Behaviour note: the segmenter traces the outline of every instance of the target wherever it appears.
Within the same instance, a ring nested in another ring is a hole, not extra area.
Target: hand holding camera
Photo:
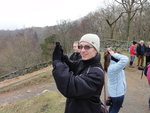
[[[110,48],[107,48],[107,52],[111,55],[115,54],[114,53],[114,51],[112,51],[112,47],[108,47]]]
[[[54,61],[55,60],[61,60],[63,54],[63,50],[60,44],[60,42],[56,42],[56,44],[55,48],[53,52],[53,56],[52,60]]]
[[[112,105],[112,101],[110,97],[108,97],[108,99],[106,101],[106,106],[111,106]]]

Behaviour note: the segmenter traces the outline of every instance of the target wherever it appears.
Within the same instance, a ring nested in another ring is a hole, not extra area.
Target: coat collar
[[[91,66],[92,65],[100,62],[100,55],[99,52],[96,56],[88,60],[82,60],[84,66]]]

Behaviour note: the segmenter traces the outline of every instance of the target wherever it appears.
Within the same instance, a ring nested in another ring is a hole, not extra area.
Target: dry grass
[[[62,96],[59,92],[51,91],[49,92],[47,92],[35,97],[30,98],[23,101],[17,102],[13,102],[5,104],[4,103],[1,107],[0,105],[0,113],[63,113],[65,104],[65,97]],[[52,67],[51,69],[46,69],[36,72],[33,73],[29,75],[23,76],[19,78],[15,78],[17,79],[12,81],[10,79],[12,85],[15,81],[17,81],[18,83],[12,86],[1,91],[0,92],[5,92],[18,89],[24,87],[29,86],[35,84],[39,84],[45,82],[52,82],[54,81],[52,75],[51,71]],[[4,84],[4,86],[10,85],[9,84],[9,82],[7,81],[8,82],[4,81],[8,84]],[[34,76],[37,75],[39,76]],[[19,82],[18,81],[22,80]]]
[[[51,91],[52,92],[47,92],[39,96],[31,98],[21,102],[10,104],[6,106],[1,107],[0,109],[0,113],[63,113],[65,104],[65,99],[61,94],[57,92]]]

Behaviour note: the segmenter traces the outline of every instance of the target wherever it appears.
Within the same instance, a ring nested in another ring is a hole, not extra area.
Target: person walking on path
[[[108,80],[107,84],[108,88],[108,98],[110,98],[112,102],[112,103],[109,108],[109,113],[118,113],[120,109],[122,106],[124,100],[124,96],[126,91],[126,79],[124,69],[128,63],[129,59],[127,56],[117,53],[116,54],[113,50],[112,52],[112,48],[108,48],[104,55],[104,69],[108,77],[107,76]]]
[[[58,89],[61,93],[63,95],[67,98],[66,102],[65,113],[101,113],[100,109],[101,103],[100,97],[104,83],[104,75],[102,66],[100,62],[100,56],[99,52],[100,46],[100,41],[99,37],[95,34],[85,34],[80,39],[78,48],[80,49],[80,52],[82,59],[77,61],[78,62],[71,62],[69,61],[67,56],[63,54],[63,50],[59,42],[56,43],[56,46],[53,52],[53,60],[52,58],[53,64],[53,68],[52,73]]]
[[[141,40],[137,47],[137,52],[138,62],[137,66],[143,67],[144,62],[144,58],[145,54],[146,50],[145,52],[146,47],[143,40]]]
[[[137,54],[136,51],[137,42],[135,41],[133,41],[133,43],[130,47],[129,54],[130,52],[130,62],[129,67],[134,68],[133,64],[136,54]]]

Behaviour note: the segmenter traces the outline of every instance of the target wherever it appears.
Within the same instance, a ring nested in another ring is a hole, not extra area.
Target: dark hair
[[[119,60],[110,55],[108,51],[104,52],[104,69],[106,73],[108,68],[108,67],[110,64],[110,60],[112,60],[116,62],[120,61]]]
[[[137,42],[135,41],[133,41],[133,45],[137,44]]]
[[[110,64],[110,58],[111,56],[107,50],[105,53],[104,51],[104,71],[107,72],[108,67]]]

